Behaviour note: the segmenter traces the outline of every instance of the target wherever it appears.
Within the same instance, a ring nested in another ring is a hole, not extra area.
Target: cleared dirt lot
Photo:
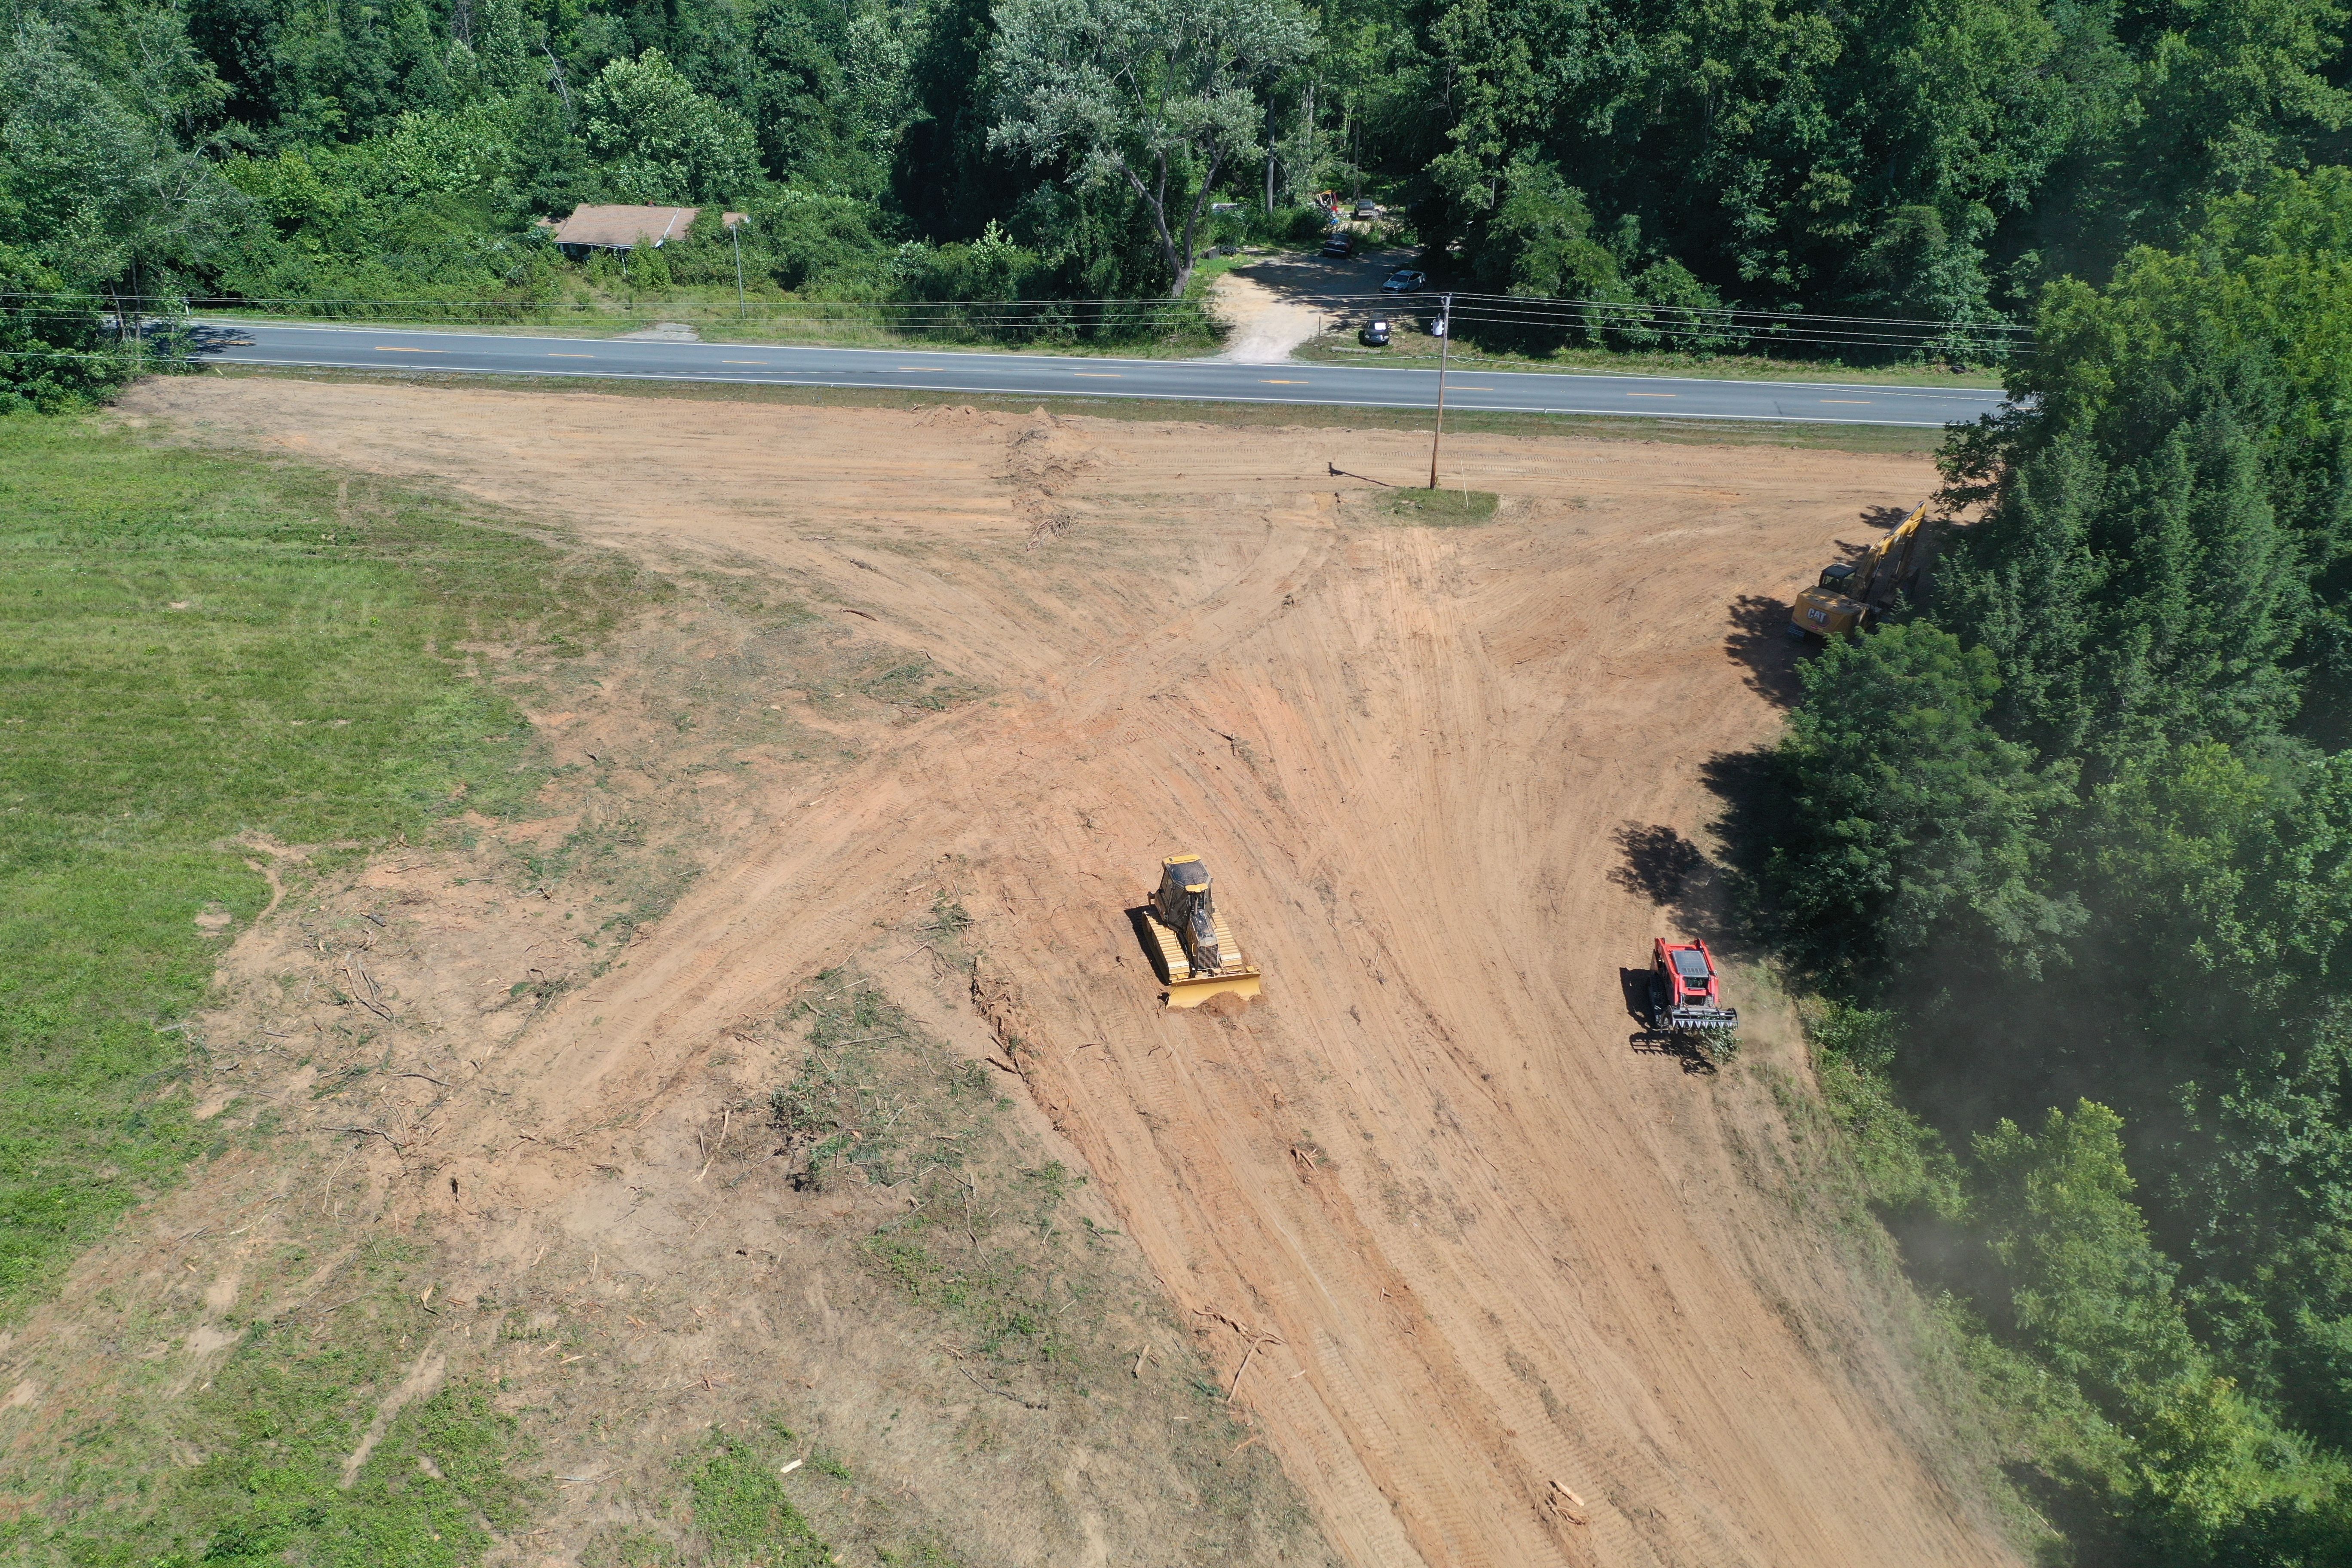
[[[191,438],[293,451],[382,474],[436,479],[626,547],[770,579],[993,695],[898,726],[821,788],[745,772],[717,865],[620,966],[561,995],[484,1066],[483,1092],[444,1096],[404,1158],[371,1152],[413,1207],[538,1215],[624,1252],[637,1223],[580,1176],[647,1157],[638,1128],[693,1097],[713,1044],[828,966],[872,955],[878,924],[951,868],[975,920],[978,1010],[1187,1320],[1345,1558],[1359,1563],[1958,1563],[2012,1560],[1935,1458],[1938,1437],[1835,1256],[1774,1194],[1787,1176],[1767,1070],[1801,1071],[1792,1026],[1766,995],[1735,997],[1755,1020],[1740,1068],[1713,1078],[1633,1047],[1618,980],[1666,919],[1626,873],[1621,835],[1654,824],[1704,838],[1709,760],[1769,738],[1790,671],[1772,606],[1887,506],[1910,506],[1934,481],[1922,458],[1472,435],[1448,442],[1448,475],[1503,498],[1491,523],[1446,530],[1400,526],[1358,474],[1408,482],[1427,458],[1418,437],[1391,432],[1255,431],[940,409],[910,413],[254,380],[152,384],[129,413]],[[1205,855],[1242,947],[1267,971],[1266,999],[1236,1017],[1165,1013],[1125,914],[1177,848]],[[532,1140],[554,1126],[582,1129],[570,1151]]]

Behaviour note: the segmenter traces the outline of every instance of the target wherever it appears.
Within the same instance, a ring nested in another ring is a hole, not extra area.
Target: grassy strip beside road
[[[354,848],[467,811],[499,815],[536,787],[520,715],[467,671],[468,641],[563,641],[594,635],[626,568],[573,568],[545,544],[469,521],[457,506],[298,468],[150,448],[89,422],[0,421],[0,624],[5,624],[6,709],[0,731],[0,1311],[18,1305],[127,1206],[173,1176],[208,1140],[173,1088],[190,1047],[179,1021],[201,1002],[223,941],[268,900],[265,851],[237,839]]]
[[[194,314],[209,324],[418,328],[481,334],[610,340],[677,325],[690,329],[706,341],[767,345],[1181,359],[1213,355],[1223,335],[1215,319],[1198,300],[756,301],[740,311],[732,296],[703,291],[641,297],[585,298],[525,304],[456,300],[293,300],[204,304]]]
[[[314,382],[357,382],[479,390],[489,378],[499,389],[793,405],[919,410],[949,405],[1024,415],[1047,403],[1058,412],[1108,419],[1265,429],[1362,430],[1428,430],[1433,415],[1427,410],[1337,405],[969,393],[885,388],[844,388],[735,383],[499,375],[494,378],[451,373],[226,365],[207,373],[227,376],[288,377]],[[1943,430],[1921,427],[1484,412],[1449,406],[1444,419],[1447,435],[1473,432],[1685,445],[1762,446],[1865,453],[1932,453],[1943,444]],[[1449,484],[1473,478],[1447,468]]]
[[[1466,333],[1446,357],[1451,365],[1517,372],[1685,377],[1811,384],[1872,384],[1958,389],[2000,389],[2003,384],[2000,371],[1976,365],[1955,370],[1935,365],[1857,366],[1829,359],[1777,359],[1765,353],[1703,356],[1567,346],[1534,354],[1489,350],[1470,340]],[[1441,339],[1422,329],[1422,322],[1434,315],[1433,301],[1423,296],[1391,305],[1367,304],[1359,312],[1360,319],[1390,319],[1395,330],[1390,344],[1375,349],[1359,343],[1355,322],[1332,327],[1294,352],[1300,363],[1432,370],[1439,367]]]

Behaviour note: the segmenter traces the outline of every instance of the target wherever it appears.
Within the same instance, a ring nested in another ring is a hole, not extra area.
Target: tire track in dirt
[[[732,1021],[779,1006],[807,975],[869,948],[884,897],[956,860],[1008,1047],[1176,1301],[1275,1333],[1265,1350],[1221,1326],[1204,1342],[1343,1552],[1359,1563],[1973,1563],[2013,1561],[1920,1455],[1928,1421],[1903,1371],[1857,1328],[1829,1363],[1794,1325],[1856,1321],[1864,1310],[1817,1245],[1767,1190],[1780,1124],[1753,1078],[1701,1079],[1627,1049],[1615,968],[1640,961],[1660,914],[1608,879],[1625,822],[1704,826],[1703,763],[1771,732],[1760,673],[1727,657],[1724,605],[1786,591],[1866,507],[1930,482],[1918,461],[1466,437],[1448,450],[1506,496],[1496,523],[1453,531],[1382,527],[1335,500],[1313,460],[1324,437],[1074,420],[1099,463],[1064,489],[1088,525],[1037,542],[999,484],[1005,426],[838,413],[467,394],[468,418],[557,407],[588,434],[565,469],[525,450],[509,468],[465,467],[432,394],[349,388],[300,406],[226,386],[213,406],[263,428],[299,418],[321,446],[403,471],[442,471],[491,499],[569,503],[609,534],[761,563],[871,608],[882,634],[1008,685],[994,701],[912,723],[814,801],[763,802],[774,826],[710,873],[611,973],[559,999],[496,1069],[513,1100],[454,1121],[437,1147],[492,1151],[511,1203],[549,1202],[517,1133],[619,1119],[661,1100]],[[1244,949],[1268,972],[1268,997],[1238,1018],[1164,1013],[1124,915],[1174,848],[1206,856]],[[706,427],[676,484],[775,481],[779,439],[842,458],[793,492],[796,519],[711,515],[646,488],[625,465],[690,419]],[[1349,466],[1411,470],[1417,443],[1357,432]],[[1801,1071],[1785,1024],[1764,1007],[1749,1053]],[[1589,1526],[1558,1518],[1554,1482],[1580,1495]]]
[[[1391,1331],[1417,1338],[1416,1320],[1426,1322],[1409,1283],[1383,1260],[1366,1230],[1354,1220],[1353,1207],[1333,1184],[1323,1184],[1323,1227],[1286,1215],[1271,1226],[1291,1236],[1320,1237],[1327,1242],[1302,1259],[1328,1300],[1337,1280],[1368,1300],[1376,1295],[1395,1316]],[[1498,1558],[1480,1549],[1479,1535],[1469,1524],[1473,1510],[1460,1507],[1451,1494],[1434,1499],[1433,1518],[1421,1515],[1407,1487],[1394,1476],[1384,1441],[1359,1441],[1355,1451],[1382,1494],[1391,1500],[1421,1556],[1429,1561],[1535,1561],[1549,1555],[1546,1542],[1512,1541]],[[1426,1425],[1457,1424],[1457,1429],[1437,1434],[1436,1446],[1468,1454],[1508,1453],[1498,1421],[1487,1418],[1477,1431],[1458,1428],[1459,1421],[1486,1404],[1469,1377],[1444,1352],[1424,1351],[1408,1367],[1429,1373],[1426,1384],[1401,1389],[1406,1405],[1418,1413],[1444,1412],[1444,1417],[1428,1416]],[[1480,1501],[1489,1506],[1495,1494],[1518,1496],[1532,1520],[1548,1480],[1523,1472],[1493,1477]],[[1234,1194],[1202,1200],[1210,1211],[1212,1235],[1230,1240],[1242,1229],[1229,1216],[1240,1205]],[[1407,595],[1418,595],[1425,587],[1425,562],[1395,578]],[[1413,715],[1434,711],[1444,699],[1424,693],[1418,700]],[[1393,955],[1373,954],[1370,962],[1376,975],[1394,966]],[[1424,627],[1406,637],[1433,649],[1438,638]],[[1411,1422],[1407,1417],[1381,1423],[1391,1434]],[[1213,1122],[1227,1129],[1238,1124],[1239,1118],[1220,1116]],[[1098,1016],[1088,1018],[1087,1027],[1100,1029],[1104,1022]],[[1247,1163],[1229,1150],[1226,1164]],[[1343,1354],[1339,1364],[1344,1369],[1350,1358]],[[1393,1377],[1399,1363],[1389,1363]],[[1298,1328],[1284,1325],[1295,1336]]]

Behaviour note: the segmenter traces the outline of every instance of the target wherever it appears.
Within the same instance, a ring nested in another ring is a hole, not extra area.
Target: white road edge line
[[[475,338],[503,345],[582,341],[683,350],[757,347],[817,353],[887,356],[905,351],[851,347],[714,342],[667,343],[622,340],[590,340],[492,334],[440,328],[398,327],[371,329],[266,321],[258,323],[233,318],[196,318],[196,324],[215,324],[243,331],[262,330],[383,336],[429,336]],[[2005,401],[2006,394],[1997,389],[1958,387],[1948,389],[1904,384],[1854,384],[1656,376],[1630,373],[1590,372],[1517,372],[1490,370],[1472,373],[1496,374],[1517,380],[1634,382],[1825,390],[1854,390],[1937,397],[1978,395],[1996,403]],[[1231,366],[1233,363],[1215,359],[1134,360],[1104,355],[1093,363],[1158,368]],[[1068,364],[1075,356],[1035,354],[977,354],[949,351],[942,356],[995,363]],[[1334,365],[1319,367],[1302,362],[1301,367],[1379,371],[1383,374],[1435,377],[1439,372],[1405,367]]]
[[[757,385],[789,385],[861,390],[922,390],[984,395],[1060,396],[1091,395],[1148,401],[1246,403],[1277,405],[1384,408],[1427,411],[1432,403],[1315,396],[1270,397],[1179,392],[1138,392],[1106,389],[1086,394],[996,386],[781,377],[734,377],[636,372],[461,368],[458,374],[640,380]],[[1621,407],[1567,408],[1532,405],[1479,405],[1469,412],[1717,420],[1739,422],[1820,424],[1857,427],[1945,428],[1950,421],[1875,420],[1776,414],[1706,414],[1680,411],[1650,413]],[[295,368],[383,369],[380,363],[344,360],[268,360],[241,357],[218,359],[211,363]]]

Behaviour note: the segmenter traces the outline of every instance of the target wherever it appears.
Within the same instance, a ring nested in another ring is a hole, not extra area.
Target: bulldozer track
[[[1010,416],[923,424],[929,467],[905,461],[917,415],[784,406],[675,413],[656,400],[583,400],[563,415],[606,444],[601,464],[557,461],[525,439],[427,438],[426,393],[322,386],[300,395],[320,453],[362,454],[383,473],[440,472],[455,449],[484,454],[458,482],[490,499],[570,510],[595,537],[776,572],[810,601],[857,605],[853,637],[928,655],[991,695],[874,730],[817,791],[744,784],[752,827],[610,971],[557,996],[482,1075],[499,1098],[457,1110],[408,1161],[426,1185],[465,1159],[469,1205],[519,1205],[500,1175],[529,1163],[614,1159],[519,1140],[688,1093],[698,1057],[743,1019],[780,1011],[812,973],[873,953],[901,889],[953,878],[987,983],[898,967],[889,984],[935,985],[983,1017],[1181,1311],[1209,1308],[1280,1339],[1263,1348],[1220,1326],[1204,1349],[1344,1558],[1360,1565],[1980,1565],[2014,1561],[1920,1457],[1920,1408],[1857,1301],[1769,1184],[1777,1112],[1749,1074],[1693,1079],[1627,1047],[1614,971],[1647,943],[1660,910],[1608,881],[1623,822],[1705,823],[1704,765],[1772,733],[1775,668],[1727,640],[1721,606],[1780,592],[1845,516],[1926,474],[1921,460],[1745,449],[1700,474],[1682,448],[1465,436],[1447,449],[1507,497],[1488,527],[1402,528],[1330,491],[1326,436],[1081,421],[1096,462],[1060,493],[1085,525],[1036,539],[1001,483]],[[1266,994],[1237,1017],[1167,1011],[1126,914],[1160,856],[1201,852]],[[728,439],[730,486],[783,495],[825,526],[678,504],[679,444],[707,468]],[[1381,432],[1345,432],[1347,467],[1410,471],[1426,447]],[[1853,1364],[1830,1365],[1788,1326],[1799,1312],[1853,1326]],[[275,390],[162,390],[165,410],[263,409]],[[607,1221],[566,1182],[562,1220],[588,1237]],[[1759,1031],[1750,1050],[1801,1072],[1792,1035]]]

